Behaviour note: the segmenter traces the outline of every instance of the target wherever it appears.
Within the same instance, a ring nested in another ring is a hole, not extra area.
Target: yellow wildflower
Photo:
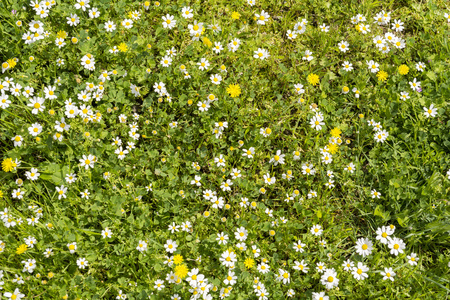
[[[403,64],[404,65],[400,65],[398,68],[399,72],[401,75],[405,75],[408,74],[409,70],[409,67],[408,66]]]
[[[7,61],[7,62],[10,67],[10,68],[14,68],[17,63],[16,62],[14,59],[10,59],[8,60]]]
[[[240,14],[237,12],[233,12],[231,16],[232,18],[232,19],[236,20],[240,18]]]
[[[121,52],[125,52],[129,49],[128,48],[126,44],[122,42],[118,47],[118,48]]]
[[[20,254],[24,253],[27,249],[28,246],[25,244],[21,244],[23,245],[20,245],[17,249],[16,253],[20,255]]]
[[[254,259],[250,258],[248,258],[244,261],[244,265],[249,269],[253,267],[255,263]]]
[[[310,84],[315,86],[316,85],[319,83],[319,76],[313,73],[308,75],[307,80]]]
[[[332,136],[338,138],[336,137],[340,137],[341,132],[342,133],[340,129],[336,127],[337,128],[332,129],[330,132]]]
[[[227,88],[226,90],[230,95],[233,98],[237,97],[241,94],[241,90],[239,84],[234,84],[236,85],[230,84]]]
[[[207,37],[203,37],[203,41],[204,45],[205,45],[210,48],[211,46],[212,48],[212,43]]]
[[[176,265],[178,265],[182,263],[183,261],[183,257],[179,254],[178,254],[174,256],[173,261]]]
[[[376,75],[379,81],[386,81],[388,76],[388,73],[384,71],[383,72],[382,70],[378,72],[377,75]]]
[[[338,145],[336,144],[328,144],[327,146],[329,150],[329,153],[333,154],[337,153],[338,149]]]
[[[184,264],[182,264],[175,267],[175,275],[180,278],[182,279],[187,276],[188,270],[187,266]]]
[[[61,38],[65,39],[67,36],[68,35],[67,32],[63,31],[65,30],[61,30],[57,32],[57,38]]]
[[[3,171],[7,172],[11,172],[14,169],[13,162],[12,158],[8,158],[4,160],[3,159],[2,166]]]

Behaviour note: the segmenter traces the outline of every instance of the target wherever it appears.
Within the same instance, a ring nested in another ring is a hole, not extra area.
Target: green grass
[[[18,289],[30,299],[115,299],[121,289],[131,299],[168,299],[175,294],[189,300],[191,287],[184,278],[178,285],[167,282],[166,275],[176,267],[165,264],[166,256],[181,254],[189,271],[197,267],[214,288],[210,293],[216,300],[224,290],[228,269],[218,260],[224,251],[233,249],[238,255],[234,270],[238,278],[227,299],[257,299],[252,282],[258,276],[270,295],[268,299],[286,299],[289,288],[295,291],[294,299],[311,299],[312,293],[323,292],[332,299],[445,299],[450,295],[449,253],[450,213],[448,202],[450,158],[449,23],[443,15],[450,12],[446,1],[257,1],[254,7],[243,1],[168,1],[144,10],[144,2],[95,0],[89,4],[101,12],[97,19],[74,7],[75,1],[57,2],[46,19],[37,18],[26,1],[5,1],[0,4],[0,62],[18,58],[18,64],[0,75],[0,84],[9,76],[23,87],[32,86],[36,96],[44,97],[44,87],[56,86],[56,100],[45,99],[45,111],[32,115],[29,98],[6,91],[12,103],[0,112],[0,159],[17,158],[22,164],[10,173],[0,170],[1,212],[6,208],[11,217],[24,223],[12,227],[0,226],[3,293]],[[207,28],[201,38],[222,43],[224,50],[217,55],[201,41],[192,41],[187,27],[196,20],[207,25],[217,23],[222,29],[217,35]],[[407,243],[403,255],[391,255],[387,246],[376,240],[377,227],[395,225],[395,236]],[[76,98],[88,82],[99,86],[101,71],[118,71],[104,85],[103,99],[84,102]],[[65,101],[71,98],[76,105],[89,105],[102,119],[98,122],[85,122],[82,117],[66,118]],[[406,47],[383,54],[374,46],[373,37],[391,32],[405,40]],[[32,20],[40,20],[51,36],[26,46],[22,38]],[[319,150],[328,145],[332,128],[340,128],[342,141],[328,166],[322,162]],[[340,288],[326,289],[315,266],[319,261],[336,270]],[[406,28],[400,33],[374,23],[373,17],[382,10],[391,12],[391,22],[399,18]],[[346,259],[367,264],[369,278],[359,282],[341,266]],[[111,142],[120,136],[123,146],[132,141],[137,146],[120,161]],[[364,258],[354,250],[358,238],[369,238],[374,244],[373,252]],[[310,127],[313,103],[323,112],[325,126],[318,131]],[[200,195],[209,188],[229,206],[218,210]],[[367,122],[372,119],[390,134],[384,144],[374,141],[374,130]],[[371,30],[367,35],[357,31],[350,18],[363,13]],[[239,251],[234,233],[241,226],[248,230],[247,251]],[[368,70],[366,62],[373,59],[389,76],[384,83]],[[305,33],[290,41],[285,34],[305,18],[308,22]],[[55,123],[64,117],[70,126],[62,141],[55,140]],[[129,30],[119,25],[131,10],[142,14]],[[159,98],[152,85],[164,81],[172,102]],[[197,105],[211,93],[218,98],[207,112],[200,112]],[[159,62],[172,46],[178,51],[170,67],[164,68]],[[174,222],[178,225],[190,220],[192,231],[171,233],[166,229]],[[232,168],[241,170],[242,178],[232,179],[231,191],[222,191],[220,185],[231,177]],[[81,66],[81,58],[90,52],[95,58],[95,71],[90,71]],[[36,237],[37,244],[19,255],[16,251],[28,236]],[[78,161],[88,153],[97,157],[94,167],[87,170]],[[165,14],[174,15],[178,26],[169,30],[160,25]],[[216,122],[229,122],[220,139],[212,134]],[[32,206],[41,207],[43,215],[35,226],[28,225],[27,219],[37,215]],[[264,10],[271,16],[268,23],[259,26],[253,18]],[[234,99],[225,91],[230,84],[239,84],[242,93]],[[13,198],[17,178],[23,179],[23,199]],[[394,282],[381,279],[385,267],[392,267],[396,274]],[[276,280],[280,268],[291,273],[289,285]],[[59,49],[54,42],[58,31],[66,31],[65,46]],[[37,140],[27,129],[35,122],[44,126]],[[293,269],[294,263],[304,259],[310,269],[307,274]],[[302,175],[303,163],[312,163],[317,172],[314,176]],[[169,238],[178,243],[178,249],[171,255],[163,248]],[[259,47],[269,51],[270,57],[262,61],[252,56]],[[80,25],[71,28],[65,19],[75,12],[80,18]],[[285,156],[285,165],[269,163],[279,149]],[[35,258],[36,270],[23,273],[23,262]],[[41,175],[37,181],[27,180],[25,173],[36,167]],[[181,18],[181,9],[189,5],[195,13],[192,19]],[[434,103],[438,116],[427,119],[423,110]],[[215,238],[221,231],[229,235],[228,245],[219,245]],[[326,188],[327,170],[334,170],[334,189]],[[237,52],[229,51],[227,44],[234,38],[242,40]],[[260,274],[255,266],[264,261],[270,266],[269,274]],[[111,19],[118,27],[113,33],[106,32],[102,25]],[[108,50],[125,42],[129,51],[113,54]],[[325,230],[320,237],[313,236],[309,230],[318,223]],[[131,139],[129,124],[137,122],[139,139]],[[417,266],[408,265],[406,256],[416,252],[419,258]],[[413,92],[409,83],[415,78],[421,82],[422,92]],[[320,82],[316,87],[307,82],[308,74],[318,74]],[[212,66],[202,72],[196,64],[205,57]],[[256,208],[239,206],[243,196],[256,203]],[[299,240],[306,245],[304,253],[295,252],[292,245]],[[256,148],[253,160],[242,156],[243,149]],[[224,80],[216,87],[209,78],[214,74],[221,74]],[[55,187],[67,186],[66,198],[59,199]],[[223,170],[213,160],[221,154],[227,162]],[[277,179],[274,185],[265,184],[263,176],[268,173]],[[343,40],[351,45],[345,54],[336,45]],[[306,93],[298,96],[293,84],[302,83]],[[89,264],[84,270],[76,265],[79,258],[86,258]],[[186,80],[179,68],[184,63],[192,78]],[[354,70],[346,73],[342,67],[344,61],[352,62]],[[142,253],[136,249],[140,241],[147,241],[148,249]],[[254,258],[257,264],[249,269],[244,266],[246,258]],[[12,138],[21,134],[23,145],[15,148]],[[159,291],[154,287],[156,279],[163,279],[165,288]],[[78,179],[70,185],[64,178],[74,172]],[[303,60],[305,49],[313,52],[313,61]],[[71,255],[67,245],[76,241],[78,250]],[[108,227],[113,236],[103,240],[101,232]],[[140,95],[136,98],[131,91],[131,83],[139,87]],[[289,202],[283,201],[297,189],[300,195]],[[401,76],[398,67],[405,63],[410,71]],[[201,187],[190,184],[196,175],[201,176]],[[273,130],[267,138],[260,134],[261,127]],[[343,170],[349,163],[355,163],[354,174]],[[414,64],[425,62],[425,72],[418,72]],[[251,251],[254,244],[262,251],[256,259]],[[329,32],[321,32],[318,26],[324,23],[330,26]],[[403,102],[399,93],[408,91],[410,98]],[[290,170],[294,178],[289,181],[281,176]],[[54,255],[46,258],[43,251],[52,247]],[[16,274],[23,277],[24,285],[13,281]],[[88,200],[79,195],[87,189],[91,193]],[[383,195],[378,199],[370,196],[374,189]],[[300,160],[293,160],[293,151],[300,151]],[[128,116],[125,124],[118,121],[121,114]],[[317,198],[307,198],[311,190],[317,192]],[[240,14],[238,21],[231,18],[232,11]],[[358,99],[352,91],[355,86],[361,92]],[[64,58],[64,66],[57,66],[56,59]],[[348,94],[342,93],[344,86],[351,88]],[[228,73],[218,71],[225,64]],[[319,240],[326,240],[326,247],[320,246]],[[168,125],[176,120],[177,129]],[[265,209],[274,210],[271,218]],[[202,169],[192,168],[195,161]],[[23,27],[14,25],[20,19]],[[61,85],[53,83],[59,77]]]

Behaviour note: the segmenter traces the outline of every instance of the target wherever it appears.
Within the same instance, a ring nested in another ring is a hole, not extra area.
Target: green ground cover
[[[450,48],[450,5],[445,1],[336,1],[151,1],[99,0],[41,1],[4,0],[0,5],[0,161],[0,220],[0,291],[5,299],[445,299],[450,296],[450,212],[448,198],[450,187]]]

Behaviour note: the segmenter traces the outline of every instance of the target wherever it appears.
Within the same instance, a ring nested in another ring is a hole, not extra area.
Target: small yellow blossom
[[[182,264],[175,267],[175,275],[180,278],[182,279],[186,277],[188,272],[188,269],[186,265],[184,264]]]
[[[401,75],[405,75],[408,74],[409,70],[409,67],[408,66],[403,64],[404,65],[400,65],[398,68],[398,70]]]
[[[232,18],[232,19],[236,20],[240,18],[240,14],[237,12],[233,12],[231,16]]]
[[[388,73],[382,70],[378,72],[377,75],[376,75],[379,81],[386,81],[388,76]]]
[[[14,169],[13,162],[12,158],[8,158],[4,160],[3,159],[2,166],[3,171],[7,172],[11,172]]]
[[[310,84],[315,86],[316,85],[320,82],[319,80],[319,76],[313,73],[312,73],[308,75],[307,80]]]
[[[173,261],[176,265],[178,265],[182,263],[183,262],[183,258],[182,255],[178,254],[174,256]]]
[[[7,62],[10,67],[10,68],[14,68],[16,65],[17,64],[15,60],[14,59],[11,59],[7,60]]]
[[[126,44],[122,42],[118,47],[118,49],[122,52],[127,52],[128,48]]]
[[[20,245],[17,249],[16,253],[20,255],[21,254],[25,252],[28,248],[29,247],[25,244],[21,244],[23,245]]]
[[[328,144],[327,146],[329,150],[330,153],[333,154],[337,153],[338,149],[338,145],[334,144]]]
[[[57,38],[61,38],[65,39],[67,36],[68,35],[67,32],[63,31],[65,30],[59,30],[61,31],[57,32]]]
[[[211,48],[213,44],[212,43],[207,37],[203,37],[203,42],[206,46],[210,48],[210,46]]]
[[[230,84],[227,88],[226,90],[230,95],[233,98],[238,97],[241,93],[241,89],[239,85],[240,84],[234,84],[236,85]]]
[[[250,258],[248,258],[244,261],[244,265],[249,269],[253,267],[255,263],[254,259]]]
[[[340,129],[339,128],[335,128],[330,131],[330,132],[332,136],[338,138],[336,137],[340,137],[341,132],[342,133]]]

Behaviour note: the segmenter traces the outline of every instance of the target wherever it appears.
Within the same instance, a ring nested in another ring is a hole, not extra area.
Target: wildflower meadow
[[[150,299],[154,300],[269,299],[450,299],[450,45],[450,2],[442,0],[373,1],[369,0],[307,0],[303,1],[255,0],[151,1],[117,0],[5,0],[0,3],[0,164],[0,299]]]

